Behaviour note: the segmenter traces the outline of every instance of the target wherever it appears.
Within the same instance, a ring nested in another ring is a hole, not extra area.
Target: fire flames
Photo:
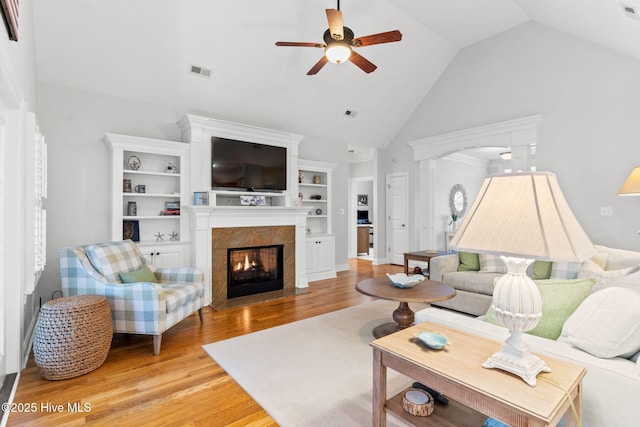
[[[246,253],[244,263],[240,262],[237,263],[234,269],[234,271],[242,271],[240,270],[246,271],[256,267],[256,262],[254,261],[249,261],[248,256]]]

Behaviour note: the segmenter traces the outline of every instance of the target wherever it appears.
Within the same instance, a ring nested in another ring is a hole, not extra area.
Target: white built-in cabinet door
[[[309,281],[321,280],[327,278],[336,277],[335,264],[335,235],[324,235],[322,236],[313,236],[307,237],[306,244],[306,263],[307,273]]]
[[[182,245],[152,246],[142,246],[141,244],[140,249],[148,264],[155,266],[157,268],[177,268],[183,266],[184,253],[184,249]]]

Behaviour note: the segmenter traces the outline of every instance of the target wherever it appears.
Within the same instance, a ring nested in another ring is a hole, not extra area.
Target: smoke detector
[[[621,3],[621,7],[622,7],[625,14],[629,17],[636,19],[640,19],[638,8],[635,6],[623,3]]]
[[[350,118],[354,118],[357,114],[357,112],[349,109],[347,109],[344,113],[344,117]]]
[[[191,65],[190,72],[197,75],[202,76],[200,77],[210,78],[212,71],[211,69],[210,69],[195,65]]]

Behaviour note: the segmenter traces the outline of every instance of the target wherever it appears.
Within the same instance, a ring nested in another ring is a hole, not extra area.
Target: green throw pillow
[[[551,275],[552,263],[548,261],[540,261],[536,260],[533,265],[533,271],[532,280],[538,280],[549,279]]]
[[[479,254],[475,253],[460,252],[458,253],[459,259],[459,264],[458,271],[479,271],[480,267]]]
[[[143,265],[140,269],[124,273],[119,273],[120,278],[123,283],[128,283],[147,282],[158,283],[158,282],[154,274],[147,265]]]
[[[527,333],[550,339],[555,340],[560,336],[564,323],[590,293],[596,279],[575,279],[573,280],[540,280],[534,281],[540,291],[542,302],[542,318],[536,327]],[[493,306],[491,306],[485,315],[484,320],[487,322],[502,326],[496,318]]]

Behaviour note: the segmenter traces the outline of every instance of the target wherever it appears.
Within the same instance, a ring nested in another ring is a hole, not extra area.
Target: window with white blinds
[[[43,201],[47,196],[47,148],[44,137],[41,133],[37,124],[35,124],[34,151],[34,170],[35,178],[34,182],[35,186],[34,193],[34,246],[34,288],[44,270],[46,262],[46,212],[43,206]]]

